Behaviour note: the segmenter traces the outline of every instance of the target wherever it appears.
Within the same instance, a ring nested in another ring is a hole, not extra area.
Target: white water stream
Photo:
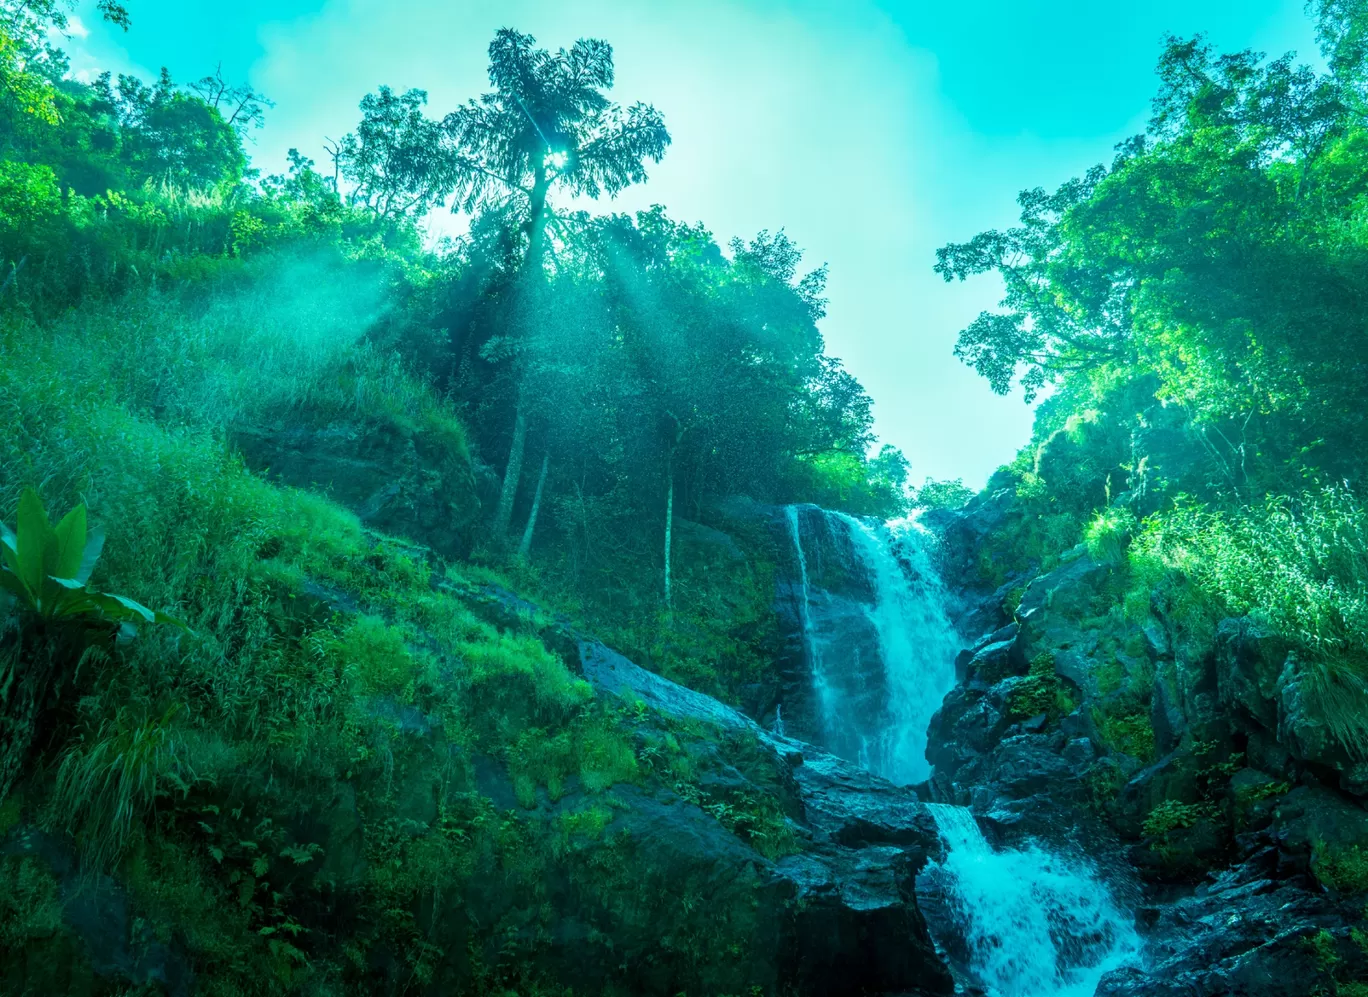
[[[805,655],[825,746],[894,782],[906,784],[924,780],[931,774],[925,757],[929,721],[955,683],[954,660],[962,644],[947,616],[948,597],[927,551],[926,538],[914,520],[877,525],[812,507],[786,509],[789,536],[796,556],[798,609]],[[1104,973],[1136,961],[1141,947],[1134,927],[1089,862],[1064,857],[1037,845],[996,850],[987,842],[968,808],[928,804],[946,848],[943,860],[927,868],[945,902],[957,948],[967,954],[967,968],[994,997],[1091,997]]]
[[[1136,961],[1141,945],[1130,918],[1125,917],[1094,870],[1081,861],[1070,861],[1035,846],[995,851],[984,838],[970,810],[961,807],[927,804],[947,849],[944,862],[930,866],[930,874],[938,878],[962,932],[970,954],[970,968],[995,997],[1093,997],[1098,981],[1109,971]]]
[[[860,575],[874,594],[873,602],[860,607],[877,637],[877,669],[857,659],[862,650],[850,641],[849,621],[815,606],[799,509],[791,506],[785,511],[799,571],[799,613],[809,669],[832,751],[853,744],[853,760],[898,784],[923,781],[930,773],[925,754],[929,721],[954,683],[954,661],[960,644],[944,608],[946,601],[943,586],[925,550],[927,544],[917,525],[909,520],[877,526],[844,514],[811,509],[829,536],[847,541],[856,561],[843,567]],[[883,687],[879,710],[849,701],[852,670],[879,676]],[[911,571],[906,570],[894,552],[895,545],[908,561]]]

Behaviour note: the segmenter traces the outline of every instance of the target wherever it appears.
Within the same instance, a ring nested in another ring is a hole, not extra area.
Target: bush
[[[1128,510],[1114,507],[1099,511],[1083,531],[1084,541],[1094,559],[1107,564],[1118,565],[1124,562],[1126,551],[1136,527],[1135,515]]]
[[[1368,851],[1357,845],[1346,847],[1337,847],[1318,841],[1313,848],[1312,869],[1318,879],[1327,886],[1341,893],[1354,894],[1368,893]]]
[[[1147,520],[1131,551],[1131,564],[1151,589],[1161,575],[1177,576],[1176,589],[1186,581],[1209,601],[1188,600],[1189,608],[1213,622],[1221,616],[1247,614],[1264,620],[1296,646],[1311,666],[1310,701],[1338,739],[1352,751],[1368,754],[1368,518],[1358,497],[1345,486],[1330,486],[1293,495],[1269,496],[1261,506],[1226,513],[1189,505]]]

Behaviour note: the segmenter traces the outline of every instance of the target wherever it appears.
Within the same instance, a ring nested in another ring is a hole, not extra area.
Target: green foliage
[[[1124,509],[1110,508],[1099,512],[1085,528],[1083,534],[1085,543],[1094,559],[1113,565],[1124,563],[1126,551],[1137,525],[1134,514]]]
[[[1322,928],[1315,934],[1305,939],[1306,945],[1312,952],[1319,967],[1326,972],[1332,972],[1341,960],[1337,950],[1337,945],[1334,936],[1326,929]]]
[[[1133,703],[1130,710],[1122,711],[1112,708],[1094,711],[1094,722],[1103,741],[1108,748],[1137,758],[1144,762],[1152,761],[1155,756],[1155,734],[1146,704]]]
[[[1316,842],[1313,849],[1312,862],[1312,871],[1321,882],[1340,893],[1351,894],[1368,893],[1368,850],[1356,845],[1345,847],[1330,845],[1323,842]]]
[[[1170,799],[1159,802],[1147,816],[1143,825],[1143,831],[1146,836],[1157,838],[1163,838],[1173,831],[1192,827],[1200,820],[1210,818],[1212,809],[1208,803],[1186,803]]]
[[[35,858],[6,856],[0,863],[0,940],[0,952],[16,950],[28,935],[51,934],[59,930],[62,922],[61,901],[58,882]]]
[[[94,591],[86,586],[105,543],[101,532],[87,533],[85,505],[78,505],[53,528],[38,495],[32,488],[25,490],[19,501],[17,530],[11,530],[0,521],[0,551],[3,555],[3,565],[0,569],[0,585],[23,613],[46,623],[88,623],[102,620],[118,627],[121,634],[129,637],[136,632],[134,623],[168,624],[186,630],[185,623],[159,611],[150,610],[127,597]]]
[[[1312,668],[1308,702],[1350,750],[1363,750],[1368,741],[1364,708],[1368,701],[1368,569],[1368,519],[1357,496],[1340,485],[1290,495],[1270,495],[1262,505],[1223,513],[1189,505],[1148,521],[1132,551],[1132,558],[1151,579],[1166,571],[1180,573],[1206,598],[1188,604],[1211,619],[1234,614],[1251,614],[1265,620],[1298,648]]]
[[[188,766],[184,745],[172,726],[174,707],[160,717],[135,722],[126,709],[120,709],[87,738],[79,739],[63,756],[57,774],[52,805],[55,818],[82,842],[84,858],[96,869],[102,869],[120,856],[159,796],[175,791],[186,794],[194,777]]]
[[[938,509],[950,509],[962,507],[975,493],[972,489],[964,485],[962,479],[939,481],[927,478],[923,485],[916,489],[912,504],[918,508],[927,510]]]
[[[1056,672],[1053,654],[1043,653],[1033,659],[1027,676],[1014,685],[1008,697],[1008,709],[1011,716],[1018,719],[1026,719],[1043,714],[1052,722],[1073,712],[1077,705],[1075,695],[1060,679]]]

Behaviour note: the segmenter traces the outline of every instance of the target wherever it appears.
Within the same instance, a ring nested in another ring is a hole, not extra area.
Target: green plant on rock
[[[1091,522],[1084,528],[1084,540],[1091,555],[1097,560],[1107,564],[1118,565],[1124,562],[1126,551],[1136,527],[1136,518],[1128,509],[1108,508],[1097,513]]]
[[[1132,709],[1118,712],[1095,710],[1092,717],[1103,742],[1111,749],[1137,758],[1144,762],[1153,760],[1155,753],[1155,734],[1149,714],[1140,705]]]
[[[1316,934],[1305,939],[1306,945],[1312,952],[1318,966],[1325,972],[1332,972],[1341,960],[1337,950],[1336,941],[1333,935],[1326,929],[1322,928]]]
[[[1056,674],[1053,654],[1046,652],[1036,656],[1031,663],[1028,675],[1018,682],[1008,695],[1008,709],[1011,716],[1017,720],[1026,719],[1044,714],[1052,722],[1072,712],[1077,704],[1072,693]]]
[[[1190,804],[1170,799],[1161,802],[1152,810],[1143,823],[1143,832],[1146,836],[1161,838],[1176,830],[1191,828],[1200,820],[1211,817],[1211,808],[1209,804],[1195,803]]]
[[[1340,893],[1353,894],[1368,893],[1368,850],[1358,845],[1344,847],[1332,845],[1319,841],[1314,844],[1312,858],[1312,871],[1322,883]]]

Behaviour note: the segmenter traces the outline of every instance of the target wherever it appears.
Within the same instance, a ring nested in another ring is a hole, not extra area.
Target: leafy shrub
[[[174,707],[161,716],[135,723],[127,709],[121,709],[88,738],[81,739],[66,752],[59,766],[54,794],[53,810],[62,824],[82,842],[85,861],[100,869],[121,855],[136,826],[152,808],[157,797],[175,789],[187,792],[192,777],[182,742],[172,726]]]
[[[0,521],[0,550],[3,554],[3,565],[0,569],[0,586],[24,613],[48,623],[82,623],[105,621],[118,626],[122,636],[133,636],[135,623],[166,623],[186,630],[184,623],[162,612],[150,610],[127,597],[91,590],[86,586],[105,543],[102,532],[87,533],[86,506],[79,505],[65,516],[54,529],[36,492],[27,488],[20,499],[16,532]],[[0,600],[0,609],[8,608]]]
[[[1368,518],[1358,497],[1344,486],[1330,486],[1292,496],[1270,496],[1260,507],[1225,513],[1188,505],[1148,520],[1132,548],[1132,562],[1147,585],[1165,571],[1183,578],[1169,587],[1182,593],[1188,583],[1208,601],[1188,598],[1190,610],[1212,621],[1222,615],[1247,614],[1263,619],[1302,650],[1311,667],[1310,701],[1340,741],[1353,751],[1368,752]]]
[[[1191,828],[1200,820],[1209,818],[1212,814],[1210,803],[1184,803],[1177,800],[1169,799],[1161,802],[1147,815],[1142,827],[1144,835],[1152,837],[1163,837],[1175,830]]]
[[[1072,693],[1059,678],[1055,670],[1053,656],[1047,652],[1036,656],[1031,663],[1028,675],[1014,685],[1008,697],[1008,709],[1011,716],[1018,719],[1027,719],[1043,714],[1051,721],[1055,721],[1073,711],[1077,704]]]
[[[1136,518],[1129,510],[1111,507],[1097,513],[1091,522],[1084,528],[1083,537],[1091,555],[1098,561],[1114,565],[1124,562],[1126,549],[1136,527]]]
[[[1153,760],[1155,753],[1155,734],[1149,714],[1142,705],[1132,704],[1133,709],[1117,712],[1098,710],[1094,711],[1094,722],[1103,741],[1109,748],[1137,758],[1144,762]]]
[[[1322,883],[1342,893],[1355,894],[1368,893],[1368,850],[1356,845],[1341,848],[1318,841],[1313,848],[1312,870]]]

